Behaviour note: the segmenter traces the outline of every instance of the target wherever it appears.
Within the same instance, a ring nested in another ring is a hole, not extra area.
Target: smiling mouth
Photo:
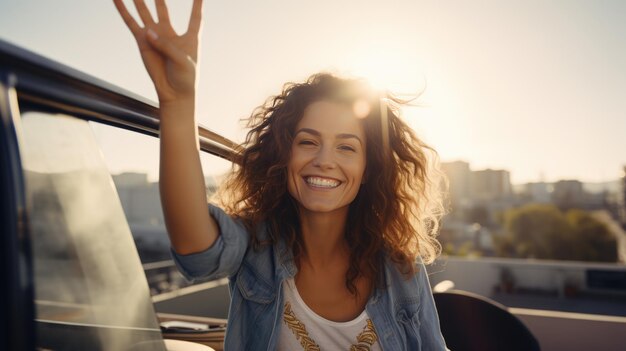
[[[320,188],[334,188],[338,187],[341,183],[341,182],[335,179],[326,178],[320,177],[308,176],[310,177],[304,177],[305,182],[309,185]]]

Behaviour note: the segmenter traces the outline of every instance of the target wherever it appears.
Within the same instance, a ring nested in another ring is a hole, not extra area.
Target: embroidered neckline
[[[302,347],[306,351],[321,351],[319,345],[310,336],[305,326],[295,315],[291,307],[291,302],[286,302],[284,307],[283,320],[287,326],[292,332]],[[372,322],[369,318],[366,321],[366,325],[356,338],[356,344],[351,344],[349,351],[369,351],[378,338]]]

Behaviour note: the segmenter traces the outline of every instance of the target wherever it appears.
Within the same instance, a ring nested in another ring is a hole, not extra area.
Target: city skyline
[[[588,191],[599,192],[603,190],[596,187],[611,184],[613,185],[622,182],[626,174],[623,174],[622,177],[597,181],[586,181],[576,178],[563,178],[550,181],[540,179],[526,182],[514,183],[516,182],[511,181],[512,186],[521,186],[531,184],[552,184],[565,181],[577,181],[591,188],[593,188]],[[507,172],[513,178],[513,173],[509,170],[505,168],[493,168],[489,167],[485,168],[479,168],[473,167],[470,161],[459,159],[457,160],[445,161],[440,165],[445,169],[446,165],[450,165],[462,163],[466,164],[470,172],[493,171],[502,171]],[[618,191],[621,189],[608,189],[611,191]]]
[[[488,1],[477,4],[468,0],[450,4],[432,1],[359,2],[355,1],[306,3],[275,0],[261,3],[205,2],[199,94],[198,119],[200,123],[236,141],[242,141],[244,134],[239,118],[246,116],[269,95],[277,94],[284,81],[300,81],[312,73],[323,70],[368,78],[375,84],[402,93],[422,93],[417,106],[404,108],[405,118],[425,140],[439,151],[442,161],[466,160],[478,169],[509,169],[514,184],[543,180],[578,179],[586,183],[614,180],[622,175],[626,157],[620,150],[626,150],[626,121],[624,117],[626,89],[626,28],[622,25],[626,12],[626,3],[618,1],[589,2],[585,1]],[[81,2],[62,0],[53,2],[9,1],[0,3],[0,38],[6,40],[153,100],[155,95],[132,39],[111,2]],[[116,156],[111,172],[122,170],[155,172],[155,160],[141,164],[119,152],[116,145],[102,145],[103,151]],[[191,4],[191,0],[169,1],[175,27],[184,28]]]
[[[600,193],[606,191],[613,193],[617,193],[621,191],[621,185],[623,178],[610,179],[605,181],[589,182],[574,178],[564,178],[551,181],[542,181],[542,180],[518,183],[511,182],[512,189],[514,193],[524,192],[523,187],[528,185],[537,184],[541,184],[552,185],[556,183],[573,181],[581,183],[585,191],[593,193]],[[128,177],[135,182],[149,184],[159,182],[150,172],[123,171],[121,172],[113,172],[111,173],[114,178],[119,177],[123,178]],[[511,172],[506,169],[484,168],[473,168],[470,163],[464,160],[443,161],[441,165],[444,169],[446,164],[463,163],[467,163],[469,167],[469,172],[498,171],[503,171],[512,176]],[[209,174],[205,171],[205,182],[207,187],[213,187],[220,183],[217,179],[223,179],[229,172],[228,170],[222,173],[217,173]],[[142,179],[140,182],[136,179]]]

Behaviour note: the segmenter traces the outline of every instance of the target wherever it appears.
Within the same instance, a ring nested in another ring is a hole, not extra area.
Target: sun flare
[[[358,77],[361,77],[367,80],[373,88],[381,92],[388,91],[398,95],[418,95],[424,88],[426,79],[420,63],[413,63],[398,57],[381,55],[371,55],[364,56],[352,63],[351,73]]]

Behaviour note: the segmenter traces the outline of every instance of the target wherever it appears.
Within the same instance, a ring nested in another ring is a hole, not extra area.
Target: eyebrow
[[[295,135],[297,135],[300,133],[306,133],[319,137],[321,137],[321,133],[319,131],[309,128],[302,128],[296,132]],[[342,139],[350,139],[352,138],[358,140],[361,145],[363,145],[362,141],[357,135],[348,133],[341,133],[336,135],[337,138]]]

